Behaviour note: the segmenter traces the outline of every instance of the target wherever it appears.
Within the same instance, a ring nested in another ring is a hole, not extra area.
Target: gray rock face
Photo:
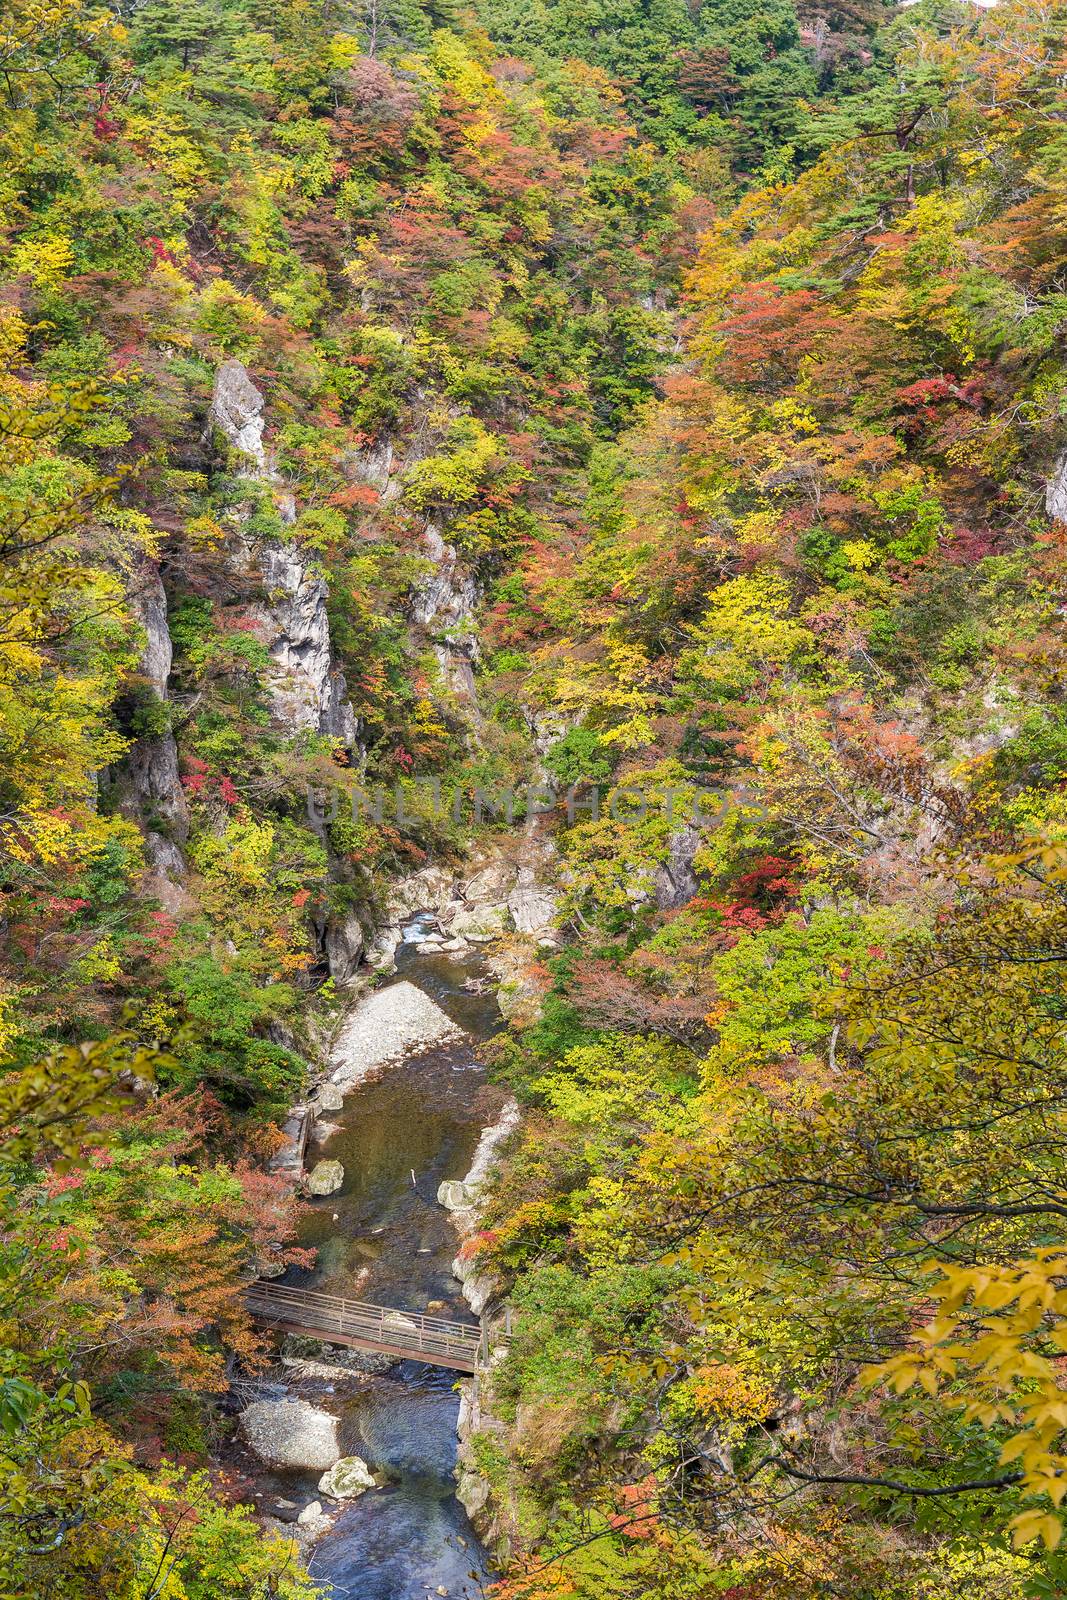
[[[332,1499],[339,1500],[354,1499],[375,1486],[375,1480],[365,1462],[356,1455],[339,1459],[319,1480],[318,1488],[321,1493]]]
[[[247,1442],[260,1458],[272,1465],[310,1471],[326,1471],[336,1463],[340,1456],[337,1418],[301,1400],[284,1399],[254,1402],[242,1413],[240,1424]]]
[[[332,922],[327,925],[324,938],[325,949],[330,972],[336,983],[342,986],[350,985],[358,974],[361,959],[366,947],[366,937],[361,923],[354,913],[339,922]]]
[[[250,457],[261,475],[268,475],[269,465],[263,438],[265,425],[265,399],[253,382],[245,366],[239,360],[229,359],[221,364],[216,374],[211,407],[211,419],[221,430],[235,449]]]
[[[386,500],[394,499],[401,493],[401,486],[393,477],[395,451],[391,440],[386,439],[381,442],[347,454],[343,463],[346,474],[351,480],[364,483],[373,488]]]
[[[127,753],[126,761],[140,814],[166,823],[171,835],[184,842],[188,833],[188,810],[180,780],[176,747],[173,735],[169,732],[159,738],[147,737],[137,740]],[[168,869],[173,868],[180,878],[185,875],[185,861],[176,845],[170,853],[163,852],[162,842],[158,854],[161,861],[166,853]],[[155,829],[149,829],[150,836],[161,837]]]
[[[1055,521],[1067,522],[1067,453],[1065,453],[1058,462],[1055,472],[1046,489],[1046,509],[1050,518]]]
[[[344,1168],[340,1161],[325,1159],[319,1161],[307,1176],[306,1185],[308,1194],[317,1197],[327,1196],[338,1191],[342,1187],[344,1180]]]
[[[480,1316],[489,1304],[500,1295],[501,1287],[499,1280],[487,1273],[479,1271],[474,1262],[458,1255],[452,1263],[452,1274],[461,1284],[463,1296],[475,1316]]]
[[[444,683],[466,707],[473,722],[480,723],[472,664],[479,659],[479,644],[472,625],[479,598],[479,588],[474,578],[464,567],[455,548],[447,544],[436,526],[430,522],[423,534],[423,553],[432,564],[432,570],[413,591],[411,605],[412,620],[431,633],[435,641],[434,649]]]
[[[556,900],[552,891],[538,882],[533,867],[524,865],[519,868],[515,885],[508,898],[507,904],[516,932],[534,936],[552,931],[557,910]]]
[[[276,669],[270,684],[274,712],[288,727],[320,731],[324,714],[334,698],[331,689],[331,645],[326,609],[328,589],[324,578],[311,569],[310,564],[296,546],[288,542],[262,547],[258,552],[258,561],[268,599],[262,614],[268,636],[265,642]]]
[[[132,598],[135,611],[146,635],[146,640],[139,664],[139,669],[161,698],[166,698],[173,657],[173,650],[168,623],[167,600],[160,576],[156,567],[145,567]]]
[[[251,607],[263,634],[274,668],[268,685],[273,715],[289,729],[326,733],[351,750],[357,745],[357,730],[341,669],[333,659],[326,607],[328,584],[310,557],[295,543],[286,539],[259,545],[240,532],[233,542],[230,566],[242,576],[262,586],[266,596]],[[264,442],[265,400],[241,362],[228,359],[217,371],[210,417],[234,448],[249,460],[248,476],[269,484],[283,521],[295,521],[295,501],[276,469],[274,459]]]
[[[463,568],[456,549],[445,542],[436,525],[429,523],[423,535],[423,553],[433,565],[433,569],[413,592],[411,607],[413,619],[423,627],[429,628],[449,639],[454,639],[458,630],[469,625],[473,617],[478,598],[478,587],[473,577]],[[466,654],[477,660],[477,642],[471,637],[462,640]]]
[[[449,930],[452,935],[476,943],[487,943],[499,938],[507,930],[509,918],[507,905],[479,905],[457,911],[449,923]]]
[[[701,842],[700,831],[689,823],[670,838],[668,861],[657,869],[655,876],[655,899],[658,910],[674,910],[687,903],[697,892],[698,882],[693,863]]]
[[[490,1491],[489,1483],[475,1471],[464,1469],[458,1475],[456,1494],[472,1525],[479,1534],[483,1534],[484,1530],[481,1522],[487,1507]]]
[[[164,910],[179,918],[192,904],[181,885],[186,875],[186,863],[180,846],[188,836],[189,821],[188,808],[180,780],[176,744],[170,729],[158,737],[144,736],[132,745],[124,761],[128,788],[121,807],[145,828],[145,851],[149,869],[144,892],[159,900]],[[169,631],[166,594],[157,568],[146,564],[138,574],[130,595],[130,607],[144,631],[145,641],[138,665],[139,674],[160,701],[167,700],[173,650]]]

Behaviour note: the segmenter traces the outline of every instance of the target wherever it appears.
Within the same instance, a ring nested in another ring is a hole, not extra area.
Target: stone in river
[[[445,1180],[439,1187],[437,1195],[438,1202],[448,1210],[455,1211],[469,1208],[473,1203],[474,1197],[464,1182],[457,1180]]]
[[[318,1521],[323,1515],[323,1509],[320,1502],[316,1500],[309,1503],[304,1509],[300,1511],[296,1519],[297,1523],[303,1526]]]
[[[344,1096],[338,1086],[328,1081],[319,1085],[312,1098],[312,1102],[317,1115],[321,1112],[333,1112],[343,1109],[344,1103]]]
[[[323,1475],[318,1484],[319,1491],[330,1498],[339,1500],[356,1498],[375,1486],[375,1481],[365,1462],[356,1455],[340,1459]]]
[[[403,1337],[417,1336],[420,1331],[419,1324],[411,1318],[398,1311],[387,1311],[382,1319],[382,1330]]]
[[[241,1428],[251,1448],[265,1461],[274,1466],[305,1470],[324,1470],[334,1465],[339,1457],[337,1418],[301,1400],[255,1401],[241,1414]]]
[[[306,1179],[308,1193],[313,1196],[328,1196],[341,1188],[344,1180],[344,1168],[338,1160],[319,1160]]]

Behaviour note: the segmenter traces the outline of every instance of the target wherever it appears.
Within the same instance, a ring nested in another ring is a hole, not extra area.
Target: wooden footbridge
[[[290,1287],[259,1280],[246,1290],[246,1302],[253,1319],[259,1324],[333,1343],[475,1374],[487,1358],[485,1334],[479,1325],[351,1300],[313,1290]]]

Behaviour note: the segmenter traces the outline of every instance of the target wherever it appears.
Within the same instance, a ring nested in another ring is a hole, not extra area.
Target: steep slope
[[[232,1540],[235,1596],[308,1592],[241,1510],[242,1485],[173,1475],[160,1456],[210,1464],[216,1393],[258,1354],[239,1299],[244,1276],[293,1259],[291,1198],[261,1172],[348,986],[387,958],[404,912],[440,901],[449,931],[526,933],[496,956],[523,1003],[495,1066],[526,1106],[465,1266],[511,1294],[519,1333],[493,1387],[498,1429],[470,1441],[515,1594],[932,1597],[951,1584],[978,1599],[1057,1592],[1059,1459],[1058,1322],[996,1329],[1010,1402],[970,1374],[975,1293],[1060,1292],[1055,1245],[1062,1188],[1058,864],[1067,760],[1062,711],[1062,4],[848,3],[501,5],[473,16],[391,0],[370,9],[162,0],[115,10],[16,3],[0,32],[3,258],[0,282],[0,725],[4,915],[0,1007],[10,1185],[4,1196],[12,1507],[42,1535],[0,1542],[11,1590],[131,1594],[174,1545],[170,1594],[204,1594],[218,1550]],[[573,791],[523,844],[478,823],[475,793],[535,782]],[[535,961],[553,825],[561,950]],[[904,1398],[860,1387],[859,1367],[889,1361]],[[928,1349],[908,1341],[939,1299],[949,1319]],[[999,1451],[1033,1423],[1023,1481]],[[184,1505],[203,1505],[203,1537],[186,1529]],[[478,843],[480,889],[461,865]]]

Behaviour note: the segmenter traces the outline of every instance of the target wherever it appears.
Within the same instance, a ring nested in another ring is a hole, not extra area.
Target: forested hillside
[[[1067,1588],[1067,1245],[1065,534],[1067,530],[1067,9],[1062,0],[928,0],[903,8],[877,0],[441,0],[145,0],[9,0],[0,17],[0,1238],[0,1594],[64,1600],[301,1600],[317,1592],[226,1459],[228,1391],[270,1355],[241,1298],[250,1279],[299,1263],[296,1196],[269,1164],[352,993],[390,963],[398,883],[523,833],[479,818],[476,793],[553,786],[561,800],[536,826],[541,887],[557,906],[551,940],[515,916],[494,931],[523,1003],[492,1048],[492,1072],[524,1108],[463,1254],[512,1307],[514,1331],[463,1457],[505,1599],[1008,1600]]]

